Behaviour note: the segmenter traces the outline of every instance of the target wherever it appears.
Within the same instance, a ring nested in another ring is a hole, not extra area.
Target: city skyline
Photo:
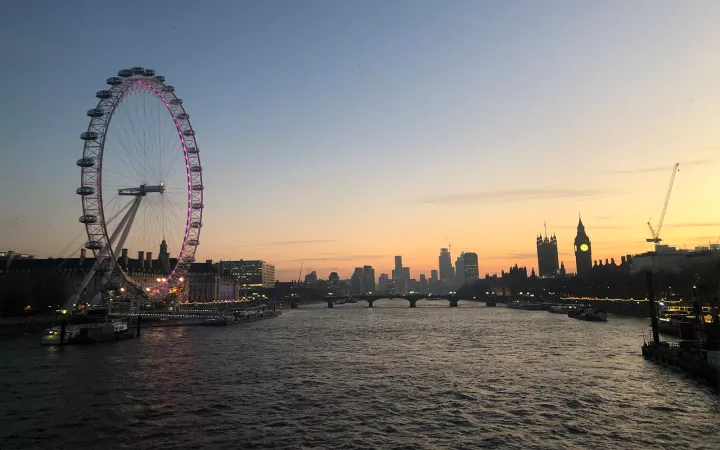
[[[720,133],[714,119],[720,115],[720,92],[714,87],[720,72],[715,56],[720,48],[720,5],[709,3],[636,2],[578,5],[571,2],[486,4],[397,1],[350,4],[327,2],[300,5],[218,4],[212,14],[191,4],[181,8],[141,4],[148,14],[166,17],[162,25],[135,16],[137,8],[99,5],[91,12],[77,4],[47,4],[41,16],[32,5],[11,4],[0,32],[4,67],[0,95],[6,171],[0,186],[8,194],[0,214],[0,249],[56,257],[71,256],[66,248],[83,229],[76,219],[80,213],[77,161],[83,147],[78,135],[87,127],[85,112],[94,105],[94,93],[119,69],[140,64],[155,69],[179,89],[191,113],[203,155],[206,198],[203,237],[196,260],[265,260],[275,265],[278,280],[295,279],[301,263],[323,275],[336,270],[344,279],[358,266],[372,265],[376,274],[392,272],[394,255],[402,255],[414,278],[438,269],[437,251],[451,242],[453,259],[462,251],[477,252],[481,275],[500,272],[513,264],[538,268],[532,238],[542,230],[543,220],[558,239],[558,255],[568,272],[576,272],[573,245],[579,212],[592,240],[594,260],[649,251],[647,221],[659,216],[673,163],[681,163],[663,231],[663,242],[684,249],[716,242],[720,233],[720,213],[707,206],[720,183],[714,175],[720,155]],[[112,15],[113,22],[87,20],[87,14]],[[179,63],[183,51],[195,55],[196,65]],[[49,109],[55,113],[38,128],[38,114]],[[182,26],[192,14],[193,27]]]

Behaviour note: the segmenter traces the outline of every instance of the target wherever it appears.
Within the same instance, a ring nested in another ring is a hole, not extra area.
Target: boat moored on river
[[[590,321],[603,322],[607,321],[607,315],[605,312],[596,310],[591,308],[587,308],[580,314],[572,316],[571,317],[581,320]]]

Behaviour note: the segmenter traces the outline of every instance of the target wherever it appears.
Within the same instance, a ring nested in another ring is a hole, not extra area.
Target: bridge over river
[[[417,307],[417,302],[421,300],[447,300],[449,303],[449,307],[457,307],[460,300],[465,300],[474,301],[476,300],[463,299],[454,294],[411,294],[391,296],[384,295],[365,294],[367,295],[352,295],[352,300],[367,301],[369,309],[374,307],[374,302],[381,299],[388,299],[392,300],[397,299],[403,299],[408,301],[409,307],[413,308]],[[341,304],[342,300],[337,298],[327,298],[323,299],[327,304],[327,308],[333,308],[337,304]],[[292,308],[297,308],[299,305],[294,300],[290,303]]]

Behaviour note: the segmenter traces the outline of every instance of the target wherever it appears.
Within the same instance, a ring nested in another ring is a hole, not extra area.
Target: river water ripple
[[[371,310],[365,302],[328,309],[318,304],[285,311],[281,317],[234,327],[197,327],[145,330],[141,339],[103,345],[67,347],[64,352],[40,346],[38,336],[0,340],[0,448],[142,448],[151,449],[204,448],[518,448],[720,448],[719,400],[711,390],[677,373],[644,361],[639,351],[647,321],[611,316],[608,323],[588,323],[541,311],[521,311],[460,301],[460,308],[446,308],[446,302],[420,302],[414,310],[401,300],[379,300]]]

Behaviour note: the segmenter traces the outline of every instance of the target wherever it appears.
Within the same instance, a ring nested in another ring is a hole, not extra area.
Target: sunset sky
[[[333,270],[348,278],[355,266],[374,265],[377,275],[391,270],[394,255],[402,255],[414,278],[437,268],[439,249],[452,242],[453,261],[461,250],[478,252],[481,274],[497,272],[516,263],[536,268],[535,238],[544,226],[558,237],[561,260],[574,272],[572,242],[580,213],[598,260],[649,250],[647,220],[658,220],[674,162],[681,162],[662,234],[665,242],[684,249],[716,242],[720,236],[720,216],[716,196],[720,186],[720,1],[459,1],[357,1],[8,2],[0,19],[0,100],[2,144],[0,249],[47,256],[68,256],[68,247],[83,229],[77,220],[82,208],[75,191],[81,177],[75,162],[83,153],[79,134],[87,128],[86,110],[96,105],[95,93],[120,69],[140,65],[166,76],[191,113],[202,155],[206,208],[198,259],[263,259],[276,265],[279,280],[296,279],[301,261],[323,279]]]

